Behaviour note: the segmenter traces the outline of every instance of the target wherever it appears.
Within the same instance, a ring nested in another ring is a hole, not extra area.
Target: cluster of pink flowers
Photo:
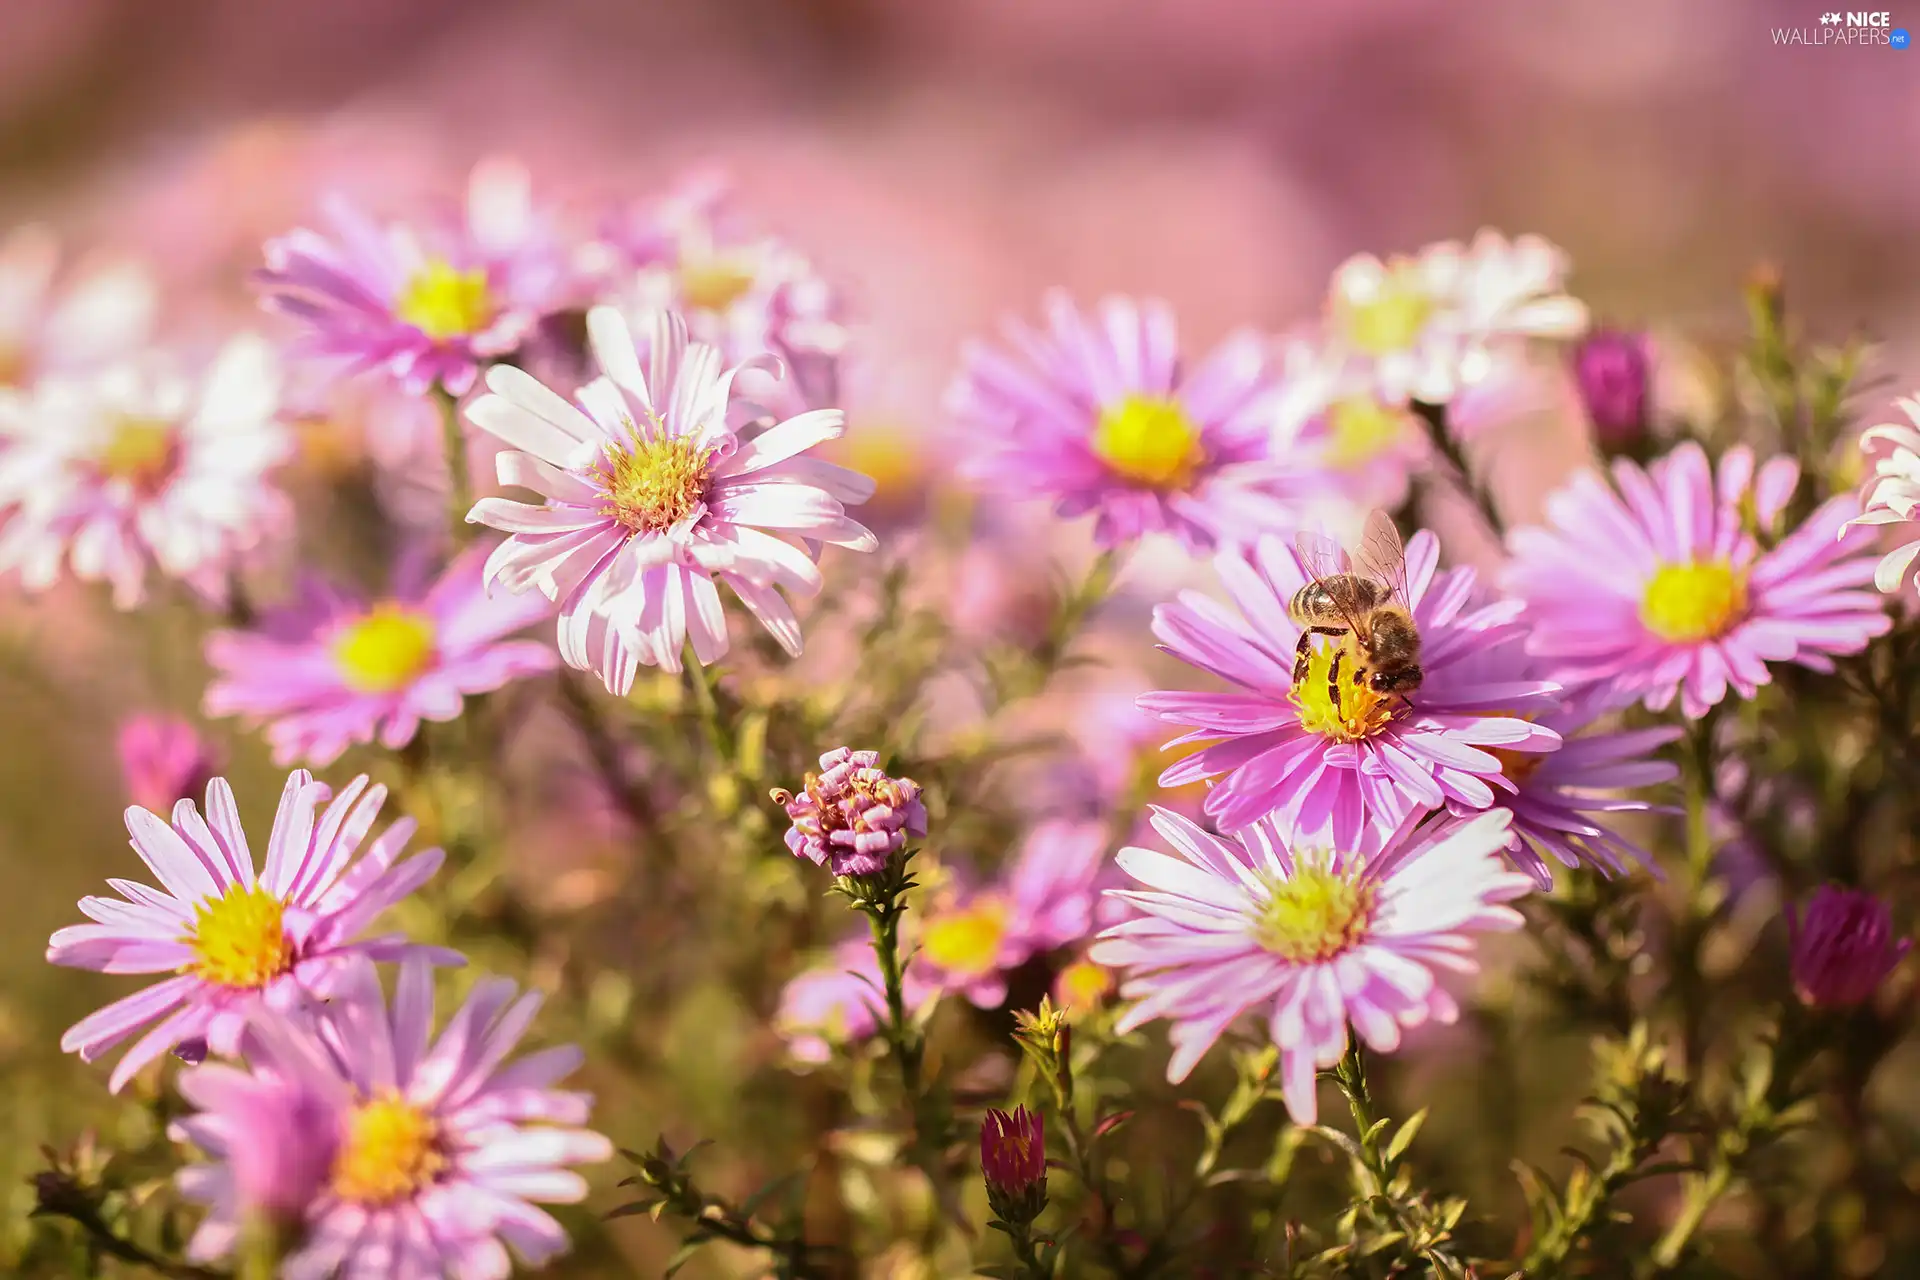
[[[1162,301],[1046,297],[1043,322],[967,348],[947,403],[973,479],[999,497],[1043,498],[1112,557],[1162,537],[1212,575],[1152,609],[1158,649],[1211,681],[1095,708],[1074,800],[1026,815],[1016,848],[979,865],[941,848],[903,874],[930,822],[926,795],[870,751],[830,750],[796,793],[778,792],[790,852],[827,870],[873,919],[875,943],[849,938],[787,986],[777,1021],[798,1059],[817,1062],[948,995],[993,1010],[1036,969],[1069,1006],[1120,995],[1119,1030],[1168,1021],[1168,1080],[1183,1081],[1221,1039],[1250,1024],[1277,1046],[1286,1107],[1302,1125],[1317,1119],[1316,1076],[1362,1043],[1381,1053],[1461,1010],[1450,976],[1475,970],[1475,936],[1521,926],[1514,902],[1567,868],[1652,869],[1631,828],[1678,770],[1659,754],[1686,730],[1622,724],[1634,706],[1696,722],[1792,665],[1824,673],[1892,627],[1884,597],[1910,581],[1920,535],[1881,558],[1873,531],[1920,517],[1920,430],[1876,427],[1873,488],[1802,506],[1799,462],[1695,445],[1578,475],[1547,501],[1543,524],[1507,534],[1497,575],[1443,560],[1440,538],[1376,514],[1351,552],[1322,528],[1405,503],[1419,474],[1510,405],[1536,347],[1587,333],[1562,252],[1541,239],[1483,232],[1471,242],[1343,263],[1314,324],[1284,338],[1245,330],[1196,360]],[[116,607],[135,608],[166,578],[228,615],[207,638],[204,713],[262,731],[278,763],[323,767],[372,744],[396,752],[482,695],[565,664],[628,696],[644,666],[672,673],[727,657],[729,596],[791,657],[803,653],[801,604],[824,589],[826,547],[872,553],[877,537],[854,514],[876,484],[816,452],[844,434],[839,370],[849,336],[835,294],[795,250],[745,224],[710,177],[583,229],[510,162],[478,166],[456,215],[393,220],[332,200],[321,223],[270,240],[254,285],[291,336],[155,349],[153,288],[139,271],[110,263],[63,276],[44,232],[0,241],[0,569],[36,591],[67,577],[107,584]],[[582,1199],[576,1166],[609,1157],[584,1095],[557,1087],[581,1062],[571,1046],[511,1058],[540,1005],[502,979],[481,980],[436,1039],[432,970],[466,958],[374,926],[440,869],[439,849],[404,858],[411,820],[372,834],[387,793],[363,774],[338,790],[294,769],[258,860],[214,752],[182,721],[142,716],[120,735],[132,849],[158,884],[117,878],[48,942],[49,962],[154,981],[74,1024],[61,1043],[88,1063],[132,1039],[109,1079],[114,1091],[170,1053],[188,1061],[178,1135],[207,1154],[179,1183],[210,1210],[189,1245],[197,1263],[230,1257],[259,1213],[299,1227],[291,1274],[499,1276],[563,1252],[567,1235],[536,1203]],[[441,412],[451,519],[421,520],[377,593],[303,573],[292,599],[255,615],[243,580],[292,544],[294,512],[274,473],[295,454],[295,401],[350,379]],[[1883,903],[1834,887],[1790,918],[1795,989],[1817,1009],[1862,1004],[1906,953]],[[1577,350],[1575,375],[1589,413],[1636,440],[1650,413],[1644,342],[1604,332]],[[981,1154],[997,1212],[1024,1225],[1045,1206],[1044,1126],[1026,1110],[991,1113]],[[1157,785],[1172,792],[1133,835],[1144,725],[1178,727]],[[494,442],[493,476],[523,496],[466,495],[469,428]]]

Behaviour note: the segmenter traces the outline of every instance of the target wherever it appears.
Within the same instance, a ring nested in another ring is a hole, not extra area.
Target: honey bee
[[[1295,543],[1310,580],[1289,600],[1288,615],[1303,628],[1296,650],[1293,680],[1297,684],[1307,675],[1315,635],[1335,638],[1337,647],[1329,667],[1329,695],[1333,706],[1339,708],[1342,674],[1354,685],[1409,701],[1422,682],[1421,639],[1408,603],[1404,551],[1397,529],[1385,511],[1374,510],[1367,519],[1361,545],[1348,568],[1342,569],[1340,544],[1322,535],[1300,533]]]

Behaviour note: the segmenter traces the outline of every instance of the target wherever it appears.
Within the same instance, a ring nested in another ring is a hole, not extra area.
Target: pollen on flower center
[[[678,270],[679,292],[684,303],[694,310],[725,311],[750,290],[756,280],[752,270],[726,258],[716,257],[684,263]]]
[[[1337,700],[1329,686],[1329,673],[1336,653],[1342,652],[1340,646],[1315,644],[1304,677],[1293,685],[1290,695],[1298,710],[1301,728],[1340,742],[1351,742],[1375,736],[1393,722],[1395,695],[1383,694],[1351,679],[1349,662],[1343,660]]]
[[[1663,565],[1648,583],[1639,613],[1646,628],[1663,640],[1679,643],[1696,642],[1721,636],[1744,613],[1747,603],[1746,583],[1727,561],[1723,560]]]
[[[496,309],[489,291],[485,268],[459,270],[443,259],[432,259],[419,269],[402,287],[393,305],[396,316],[429,338],[438,341],[480,332],[493,319]]]
[[[94,463],[102,477],[123,481],[138,491],[147,492],[157,488],[177,467],[179,456],[179,441],[176,425],[163,419],[129,416],[116,421],[104,446],[95,454]]]
[[[432,1118],[394,1092],[387,1090],[356,1106],[348,1118],[345,1136],[334,1162],[331,1179],[332,1191],[344,1201],[370,1207],[387,1205],[412,1196],[434,1180],[447,1166],[448,1160],[441,1149],[439,1128]]]
[[[342,630],[332,644],[332,654],[344,683],[355,692],[373,694],[392,693],[409,685],[432,663],[437,645],[433,620],[424,613],[393,603],[378,604]]]
[[[699,510],[705,499],[709,477],[710,451],[702,450],[691,441],[680,437],[641,439],[636,433],[629,449],[610,444],[593,473],[602,490],[604,502],[598,511],[635,533],[664,531],[680,523]]]
[[[1184,489],[1191,484],[1195,471],[1206,461],[1198,426],[1180,402],[1168,397],[1130,395],[1102,409],[1092,436],[1092,451],[1119,475],[1134,482],[1160,489]]]
[[[1418,280],[1417,267],[1411,262],[1399,261],[1389,265],[1385,277],[1365,296],[1342,295],[1336,302],[1337,323],[1351,343],[1365,353],[1376,356],[1409,349],[1436,307],[1433,299]]]
[[[1405,412],[1386,405],[1375,397],[1363,396],[1337,401],[1327,409],[1327,423],[1330,439],[1328,462],[1338,469],[1354,469],[1374,460],[1406,437],[1408,424]]]
[[[282,903],[264,888],[234,886],[222,898],[205,900],[198,905],[191,932],[181,939],[196,953],[189,970],[208,983],[238,989],[258,989],[290,970],[295,948],[284,932]]]
[[[1261,947],[1291,963],[1322,962],[1334,958],[1358,941],[1370,920],[1374,904],[1374,887],[1359,881],[1356,873],[1340,874],[1303,860],[1297,863],[1295,874],[1289,879],[1271,878],[1268,882],[1269,896],[1255,924],[1255,937]]]
[[[1005,905],[995,899],[985,898],[931,920],[925,927],[921,942],[923,953],[931,963],[951,973],[967,976],[989,973],[996,967],[1001,943],[1005,935],[1008,913]]]

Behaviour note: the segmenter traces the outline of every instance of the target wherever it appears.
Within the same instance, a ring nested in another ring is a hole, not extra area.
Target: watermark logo
[[[1772,42],[1777,45],[1802,45],[1824,47],[1884,47],[1906,49],[1911,40],[1906,29],[1893,27],[1889,11],[1823,11],[1816,26],[1771,28]]]

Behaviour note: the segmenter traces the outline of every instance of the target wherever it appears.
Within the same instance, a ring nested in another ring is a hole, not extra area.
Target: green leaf
[[[1386,1159],[1390,1164],[1398,1161],[1411,1144],[1419,1132],[1428,1114],[1428,1108],[1422,1108],[1408,1119],[1397,1132],[1385,1152]]]
[[[694,1257],[711,1237],[703,1236],[691,1237],[681,1244],[669,1260],[662,1274],[664,1280],[670,1280]]]
[[[738,1213],[741,1218],[752,1218],[759,1208],[777,1195],[781,1195],[803,1184],[806,1176],[803,1172],[794,1172],[772,1180],[755,1191],[739,1206]]]
[[[634,1202],[617,1207],[607,1212],[604,1216],[604,1220],[612,1220],[652,1212],[657,1204],[664,1203],[659,1201],[650,1202]]]

